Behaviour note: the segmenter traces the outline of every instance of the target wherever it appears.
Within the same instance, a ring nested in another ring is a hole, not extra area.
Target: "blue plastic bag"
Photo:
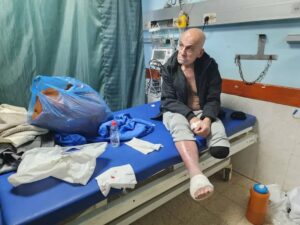
[[[53,77],[43,76],[38,76],[33,80],[31,89],[32,93],[31,100],[29,106],[29,123],[60,133],[72,133],[81,134],[85,136],[97,136],[97,132],[100,124],[109,120],[113,117],[111,111],[105,102],[99,94],[89,86],[73,78],[69,77],[51,76]]]

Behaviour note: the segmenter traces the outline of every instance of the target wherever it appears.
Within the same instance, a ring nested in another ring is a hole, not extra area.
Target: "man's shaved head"
[[[179,39],[184,39],[188,38],[192,40],[194,44],[199,44],[199,47],[200,45],[202,49],[205,41],[205,35],[202,30],[201,30],[197,28],[191,28],[182,33],[181,38]]]
[[[201,58],[204,52],[203,47],[205,40],[205,36],[202,30],[195,28],[191,28],[182,33],[182,34],[179,41],[179,48],[177,58],[177,62],[178,60],[179,64],[186,65],[193,65],[194,61],[198,58]]]

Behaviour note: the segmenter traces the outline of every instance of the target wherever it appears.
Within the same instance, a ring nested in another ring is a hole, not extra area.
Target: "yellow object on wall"
[[[185,28],[187,27],[189,22],[189,18],[187,14],[183,12],[182,11],[179,15],[178,19],[177,20],[177,27],[180,28]]]

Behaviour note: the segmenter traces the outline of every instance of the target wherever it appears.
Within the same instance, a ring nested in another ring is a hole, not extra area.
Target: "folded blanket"
[[[27,119],[27,112],[25,108],[21,107],[14,106],[6,104],[1,104],[0,107],[0,133],[5,130],[10,128],[21,124],[26,123]]]
[[[42,135],[48,133],[48,130],[46,129],[37,127],[32,125],[26,124],[20,124],[22,125],[15,126],[1,132],[0,133],[0,137],[4,138],[6,140],[10,140],[14,147],[18,147],[22,145],[35,139],[37,136]]]

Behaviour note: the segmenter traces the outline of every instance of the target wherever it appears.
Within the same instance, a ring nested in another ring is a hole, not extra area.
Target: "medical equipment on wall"
[[[189,23],[189,17],[187,13],[182,10],[179,13],[178,18],[175,18],[174,22],[179,29],[183,29],[187,27]]]
[[[164,8],[169,8],[175,6],[177,2],[177,0],[167,0],[165,4]]]
[[[162,79],[160,75],[162,64],[161,62],[155,59],[151,59],[149,62],[149,77],[147,77],[146,82],[146,89],[147,101],[148,103],[160,100],[161,94]]]
[[[160,100],[161,94],[162,78],[160,74],[161,69],[164,63],[165,64],[169,58],[174,52],[174,48],[170,47],[164,47],[166,48],[160,47],[162,48],[153,48],[152,53],[151,59],[149,62],[149,76],[146,80],[146,87],[147,103]]]
[[[183,0],[178,0],[180,8],[180,11],[177,19],[174,20],[176,21],[174,21],[176,25],[179,29],[183,29],[187,27],[189,24],[189,18],[188,13],[184,11],[182,7],[183,3]]]
[[[178,4],[180,9],[178,16],[175,18],[173,18],[173,27],[176,27],[180,29],[183,29],[187,27],[189,23],[189,17],[187,12],[183,10],[183,6],[184,4],[183,0],[178,0]],[[165,4],[164,8],[169,8],[177,5],[177,0],[167,0]]]
[[[272,60],[277,60],[278,56],[276,55],[264,55],[264,52],[266,40],[267,38],[265,34],[259,34],[258,45],[257,55],[236,55],[235,58],[235,62],[238,67],[240,76],[244,83],[248,84],[249,85],[256,84],[254,83],[259,82],[265,77],[268,70],[272,63]],[[244,77],[244,75],[242,69],[241,62],[242,58],[244,60],[267,60],[267,64],[264,69],[256,79],[252,81],[247,81]]]
[[[165,64],[169,57],[174,53],[174,49],[172,48],[154,48],[152,51],[151,61],[152,60],[157,60],[161,65]]]

